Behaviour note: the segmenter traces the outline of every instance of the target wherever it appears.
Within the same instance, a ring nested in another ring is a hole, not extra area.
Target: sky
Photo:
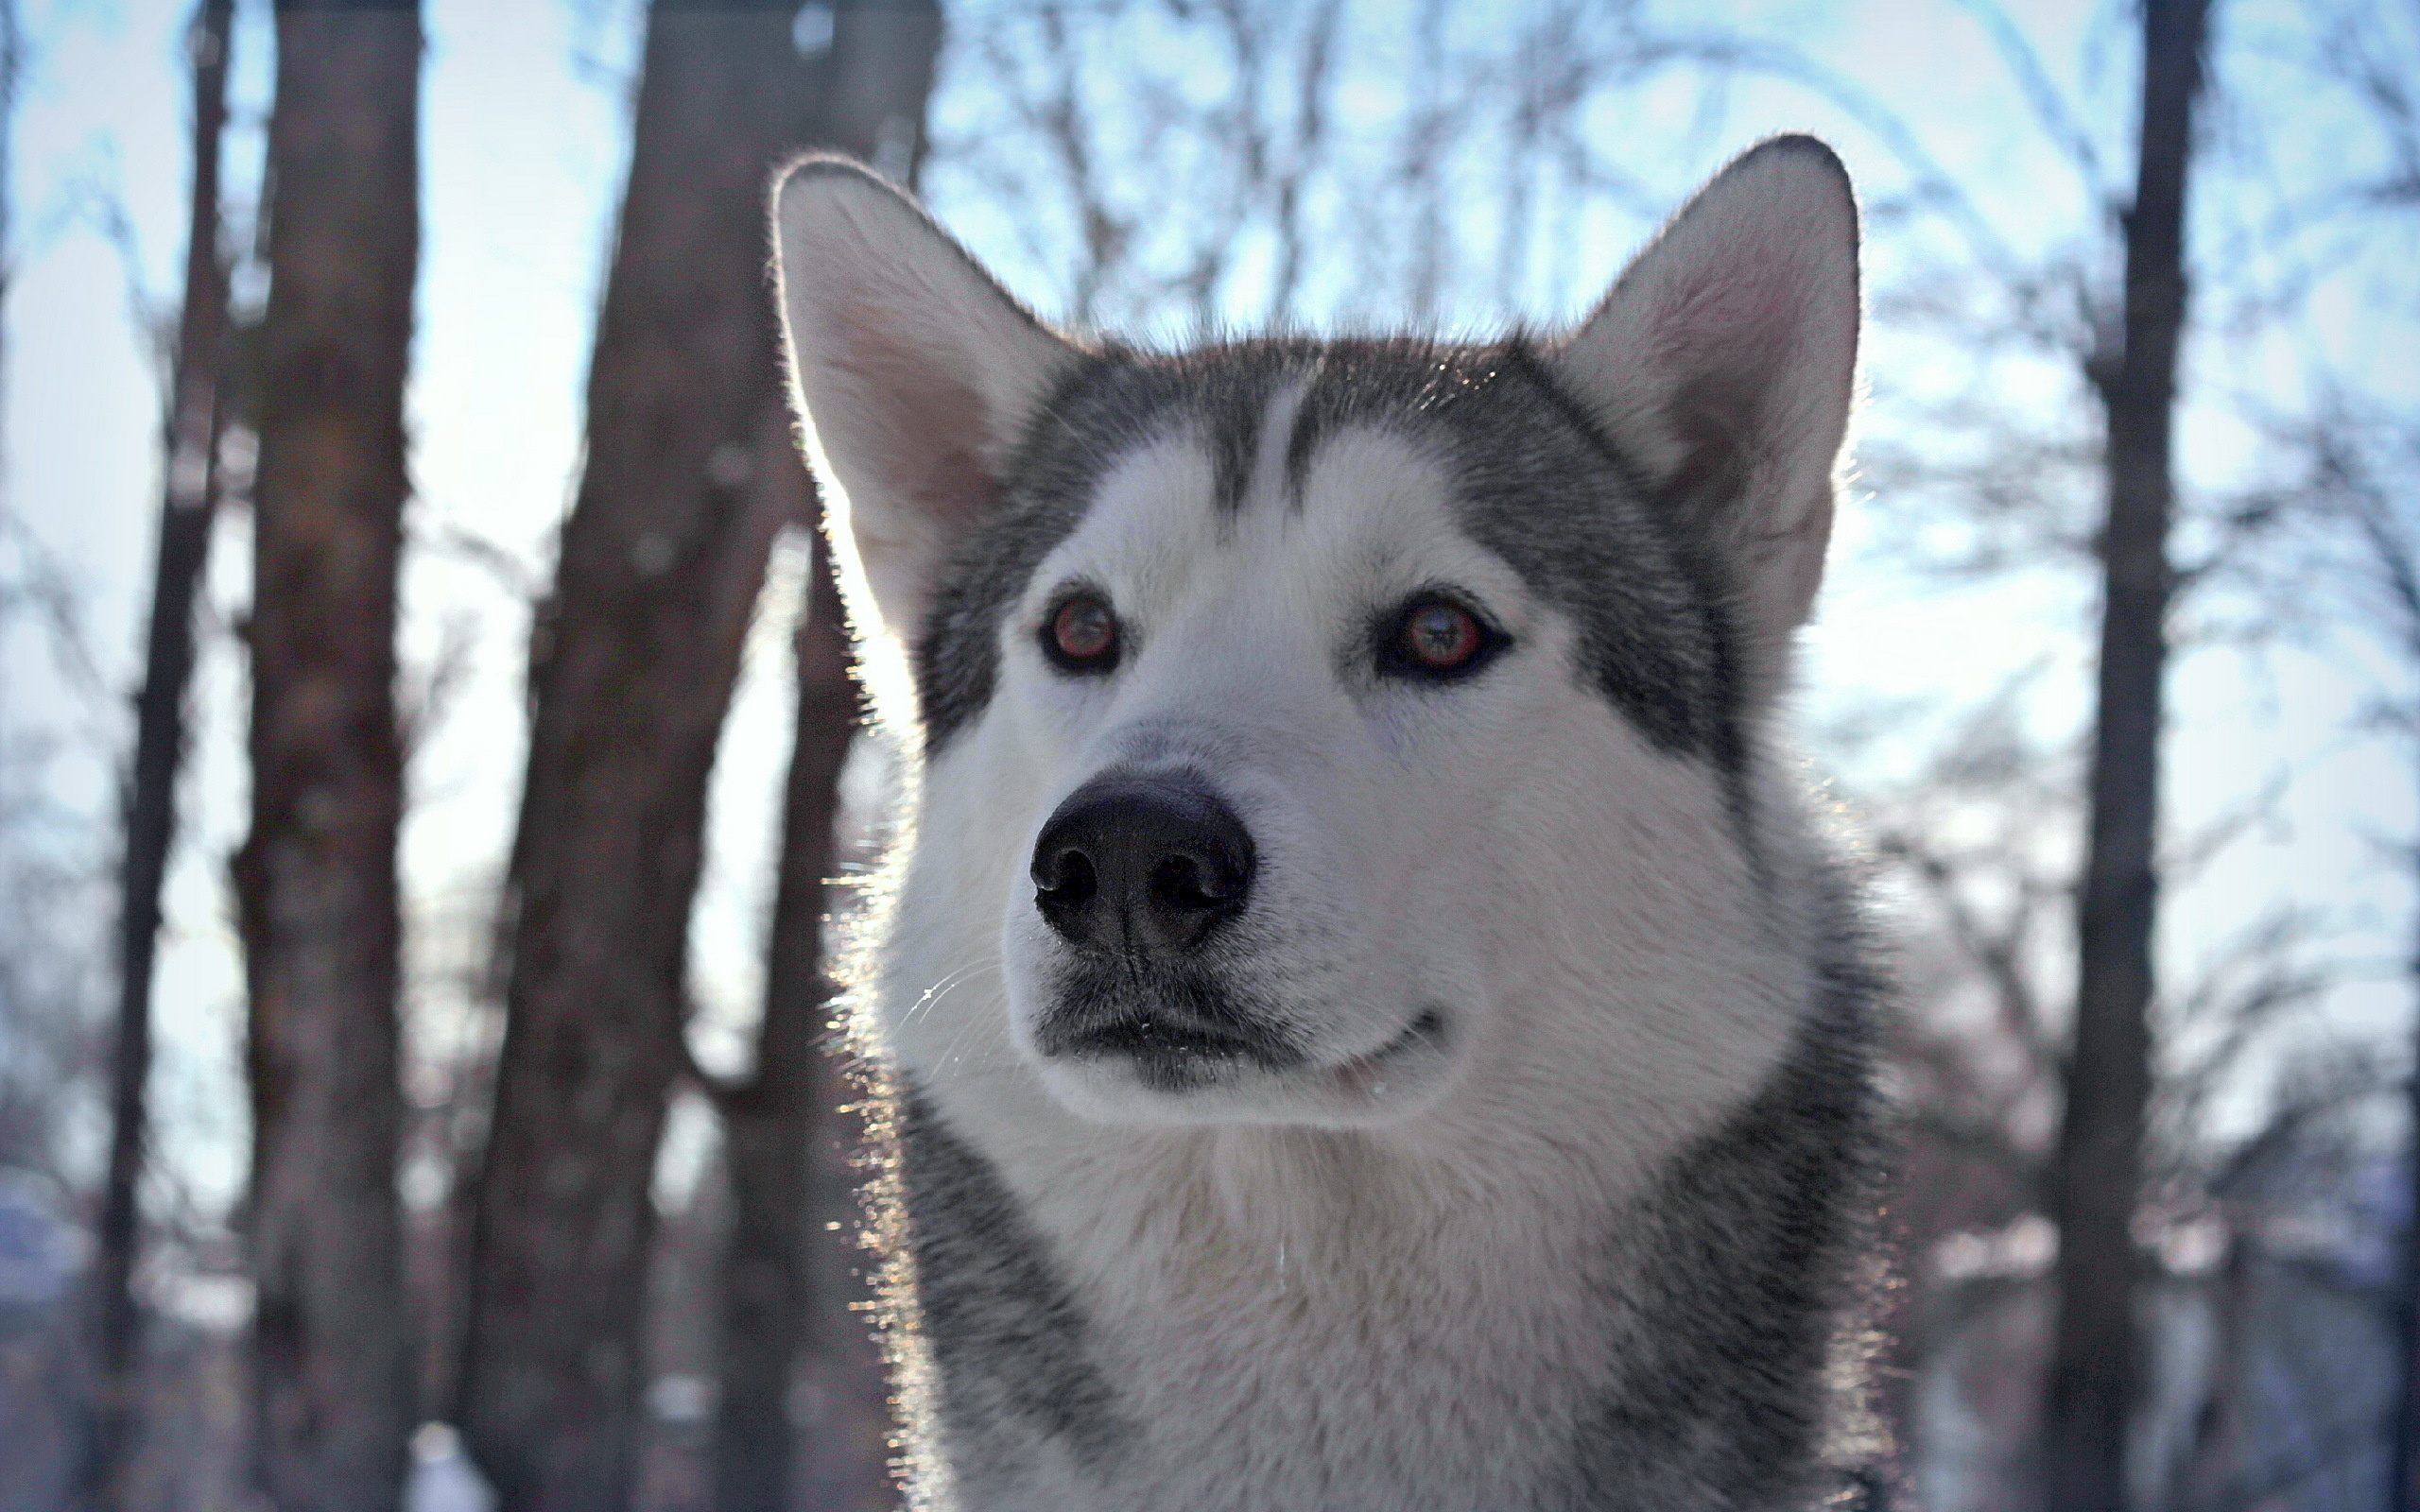
[[[635,54],[631,0],[429,0],[424,127],[424,256],[409,405],[415,481],[403,649],[407,701],[445,664],[449,691],[412,765],[403,852],[421,1028],[449,1033],[508,841],[520,781],[527,593],[542,584],[579,462],[580,386],[627,139],[626,91]],[[32,55],[13,165],[14,266],[0,360],[0,490],[77,581],[100,684],[133,687],[159,493],[157,369],[137,310],[170,308],[182,232],[186,86],[178,48],[186,7],[166,0],[36,0],[26,8]],[[2167,798],[2174,833],[2187,833],[2280,772],[2288,786],[2276,816],[2168,902],[2162,958],[2179,980],[2265,911],[2291,900],[2327,910],[2347,955],[2383,966],[2402,948],[2412,901],[2378,847],[2415,823],[2409,763],[2349,727],[2395,672],[2338,640],[2246,656],[2196,653],[2179,666]],[[1802,703],[1814,724],[1895,699],[1940,710],[2040,663],[2036,718],[2071,729],[2084,708],[2090,585],[2073,571],[1952,591],[1911,577],[1879,544],[1927,502],[1856,491],[1849,498],[1819,621],[1808,635]],[[172,875],[160,982],[163,1160],[204,1208],[231,1201],[242,1179],[241,988],[224,868],[245,827],[241,669],[226,635],[248,595],[245,522],[230,518],[217,540],[185,832]],[[1727,0],[1710,12],[1806,47],[1911,123],[1930,154],[1969,183],[1994,233],[2031,255],[2090,223],[2090,194],[2044,144],[1974,11],[1950,0],[1762,5]],[[786,624],[801,576],[795,553],[777,562],[715,778],[710,857],[693,939],[703,1058],[729,1064],[752,1013],[787,732]],[[1750,84],[1732,92],[1710,128],[1680,85],[1651,89],[1595,129],[1634,149],[1639,180],[1672,200],[1723,157],[1773,129],[1811,125],[1831,134],[1871,197],[1906,180],[1905,160],[1873,131],[1799,90]],[[961,47],[945,55],[934,122],[944,151],[927,184],[936,212],[1046,314],[1065,309],[1046,204],[1011,199],[949,153],[999,117],[995,80]],[[72,843],[105,855],[123,720],[63,679],[33,636],[0,637],[0,731],[65,726],[89,737],[42,772]],[[1457,295],[1443,312],[1449,329],[1516,317],[1550,323],[1580,311],[1652,224],[1645,211],[1587,210],[1538,249],[1509,309],[1497,293]],[[2026,6],[2023,26],[2122,180],[2132,61],[2113,9],[2080,0]],[[2327,288],[2301,341],[2391,390],[2411,393],[2410,325],[2377,319],[2374,290]],[[267,5],[242,5],[229,181],[254,181],[269,87]],[[2260,467],[2238,423],[2195,409],[2182,426],[2188,479],[2216,489]],[[1876,383],[1954,387],[1962,355],[1882,333],[1868,352]],[[2300,380],[2297,352],[2211,339],[2196,359],[2235,380],[2287,392]],[[2400,987],[2378,979],[2337,993],[2322,1020],[2346,1035],[2384,1033],[2407,1014]],[[1178,42],[1143,38],[1133,65],[1184,82],[1201,73]],[[1346,108],[1376,115],[1401,106],[1401,79],[1379,69],[1346,91]],[[2328,133],[2316,109],[2271,151],[2273,171],[2290,175]],[[2050,403],[2060,380],[2019,363],[2007,370],[2007,404]],[[1456,215],[1483,218],[1491,193],[1482,161],[1462,169]],[[1308,291],[1304,318],[1352,311],[1348,279]],[[2290,22],[2290,7],[2233,7],[2241,38]],[[1876,239],[1876,285],[1924,238]],[[2250,202],[2212,211],[2213,238],[2258,217]],[[1248,261],[1228,297],[1249,314],[1260,286]],[[1402,11],[1370,4],[1362,24],[1382,38]],[[122,205],[127,233],[112,239],[96,207]],[[1905,759],[1913,737],[1873,757]]]

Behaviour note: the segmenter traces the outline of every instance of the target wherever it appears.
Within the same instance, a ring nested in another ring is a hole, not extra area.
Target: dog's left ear
[[[1765,141],[1719,172],[1634,261],[1581,329],[1548,354],[1551,368],[1601,424],[1608,439],[1645,472],[1656,503],[1728,580],[1749,636],[1756,681],[1770,690],[1792,632],[1807,619],[1821,577],[1833,513],[1834,475],[1851,412],[1859,318],[1858,211],[1849,179],[1838,157],[1816,138],[1793,134]]]

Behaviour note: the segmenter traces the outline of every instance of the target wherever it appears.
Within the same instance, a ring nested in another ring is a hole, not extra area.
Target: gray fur
[[[1201,430],[1215,460],[1215,507],[1231,512],[1239,506],[1266,398],[1284,368],[1229,356],[1270,348],[1241,348],[1178,357],[1150,357],[1113,346],[1084,360],[1066,377],[1008,468],[999,504],[955,555],[914,650],[921,717],[928,750],[937,749],[988,704],[995,679],[999,620],[1038,562],[1080,524],[1095,486],[1118,458],[1184,426]]]
[[[1816,991],[1789,1056],[1754,1099],[1679,1159],[1608,1237],[1606,1277],[1595,1280],[1619,1370],[1579,1432],[1562,1507],[1699,1512],[1808,1503],[1849,1487],[1882,1485],[1889,1471],[1870,1446],[1827,1441],[1862,1404],[1838,1400],[1823,1376],[1844,1319],[1858,1320],[1848,1262],[1864,1247],[1881,1167],[1878,1110],[1870,1064],[1879,983],[1870,969],[1854,907],[1836,895]]]
[[[920,696],[932,747],[981,713],[996,673],[998,622],[1035,564],[1080,523],[1089,493],[1120,455],[1182,429],[1200,436],[1218,465],[1217,509],[1236,510],[1269,399],[1288,383],[1304,385],[1287,453],[1295,490],[1322,441],[1347,426],[1378,426],[1431,447],[1454,467],[1465,527],[1582,627],[1579,679],[1662,749],[1705,760],[1723,773],[1744,837],[1747,752],[1732,670],[1734,633],[1714,575],[1683,523],[1647,498],[1635,473],[1521,344],[1457,349],[1413,341],[1245,343],[1169,359],[1115,351],[1088,360],[1044,414],[1010,471],[1000,509],[960,550],[917,649]],[[1794,1051],[1756,1099],[1684,1156],[1607,1237],[1605,1278],[1605,1353],[1619,1368],[1577,1433],[1564,1483],[1543,1491],[1540,1512],[1689,1512],[1793,1504],[1877,1471],[1824,1465],[1816,1453],[1836,1412],[1823,1377],[1846,1297],[1844,1273],[1872,1194],[1876,1117],[1866,1062],[1875,984],[1859,962],[1853,911],[1843,902],[1829,933],[1834,951]],[[989,1447],[963,1464],[980,1475],[1007,1441],[1056,1438],[1080,1465],[1104,1463],[1136,1435],[1086,1352],[1083,1314],[983,1160],[911,1108],[906,1176],[926,1328],[939,1356],[953,1439]]]
[[[1715,758],[1730,770],[1740,759],[1736,710],[1727,678],[1729,633],[1720,603],[1675,529],[1655,512],[1634,471],[1519,343],[1457,348],[1408,341],[1336,343],[1322,352],[1297,416],[1288,461],[1298,478],[1321,441],[1346,425],[1373,425],[1438,438],[1457,473],[1465,527],[1583,627],[1583,671],[1590,685],[1664,750]]]
[[[1410,340],[1242,342],[1167,358],[1115,349],[1087,360],[1063,384],[1009,469],[998,507],[958,552],[916,647],[919,696],[928,749],[937,749],[988,703],[996,673],[998,622],[1036,564],[1080,523],[1093,490],[1120,456],[1182,428],[1201,432],[1217,464],[1216,509],[1236,510],[1269,398],[1288,382],[1306,381],[1286,455],[1295,486],[1320,442],[1346,425],[1376,425],[1434,445],[1457,468],[1467,528],[1582,627],[1585,680],[1662,749],[1711,758],[1736,782],[1744,760],[1732,669],[1734,634],[1708,569],[1680,524],[1658,513],[1630,468],[1520,343],[1461,348]]]
[[[1041,1238],[1032,1232],[991,1165],[957,1137],[918,1093],[902,1096],[897,1125],[909,1240],[918,1274],[918,1302],[941,1373],[943,1419],[957,1429],[960,1462],[971,1469],[990,1469],[1007,1446],[1055,1441],[1080,1465],[1097,1466],[1115,1458],[1134,1437],[1135,1429],[1117,1415],[1113,1392],[1090,1355],[1084,1319]]]

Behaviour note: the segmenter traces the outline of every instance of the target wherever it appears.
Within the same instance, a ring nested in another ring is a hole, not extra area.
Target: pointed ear
[[[1657,504],[1726,577],[1742,620],[1754,686],[1767,693],[1781,676],[1791,633],[1807,618],[1821,577],[1833,513],[1834,474],[1851,413],[1859,318],[1858,209],[1845,169],[1828,146],[1809,136],[1779,136],[1752,148],[1714,177],[1639,255],[1580,330],[1548,355],[1552,368],[1621,451],[1646,472]]]
[[[1002,470],[1025,425],[1078,352],[1018,304],[911,200],[873,173],[845,159],[809,157],[783,174],[773,197],[777,271],[788,366],[809,462],[823,488],[829,532],[860,632],[913,643],[950,553],[997,495]]]

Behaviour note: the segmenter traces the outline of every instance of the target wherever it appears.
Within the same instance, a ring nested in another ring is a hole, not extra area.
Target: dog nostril
[[[1046,863],[1038,862],[1031,872],[1038,890],[1054,902],[1077,904],[1089,901],[1098,890],[1098,874],[1091,858],[1081,850],[1070,847],[1058,851]]]
[[[1150,893],[1154,902],[1166,907],[1196,911],[1216,906],[1219,896],[1207,885],[1201,868],[1190,856],[1171,856],[1164,860],[1152,873]]]

